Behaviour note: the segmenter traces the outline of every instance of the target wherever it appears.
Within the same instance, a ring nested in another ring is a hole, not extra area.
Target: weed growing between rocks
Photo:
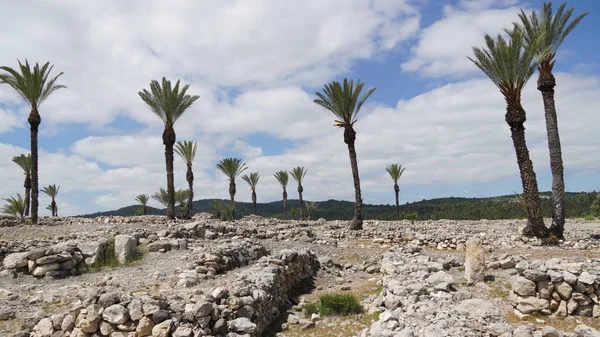
[[[95,262],[88,267],[88,270],[92,272],[96,272],[104,267],[108,267],[112,268],[118,266],[118,262],[115,251],[115,240],[112,236],[108,241],[106,248],[99,252]]]
[[[363,312],[363,309],[360,303],[355,296],[348,294],[329,294],[320,297],[320,302],[318,306],[319,313],[324,316],[329,316],[334,315],[345,316],[355,314],[359,314]]]

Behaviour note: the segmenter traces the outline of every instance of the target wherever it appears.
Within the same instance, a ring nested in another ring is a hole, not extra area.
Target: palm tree
[[[308,216],[308,220],[311,220],[312,216],[314,212],[318,207],[319,204],[318,203],[310,202],[306,202],[305,204]]]
[[[287,202],[287,192],[286,190],[289,179],[289,176],[287,171],[283,171],[276,172],[274,175],[280,184],[283,190],[283,201],[284,215],[286,220],[288,219]]]
[[[25,207],[24,212],[24,216],[29,216],[30,198],[30,194],[32,186],[31,175],[31,154],[26,155],[22,154],[20,156],[16,156],[11,160],[22,168],[24,172],[25,178],[24,184],[25,192],[24,197],[25,195],[24,204]]]
[[[218,199],[215,199],[211,201],[211,206],[215,212],[215,217],[220,220],[221,218],[222,213],[223,209],[223,205],[222,201]]]
[[[554,15],[551,2],[547,2],[542,5],[539,15],[534,10],[529,17],[522,10],[519,16],[521,22],[513,24],[524,32],[524,38],[527,45],[532,45],[539,61],[537,87],[542,94],[545,113],[546,127],[552,176],[552,190],[553,220],[549,232],[559,238],[564,238],[565,204],[564,171],[563,166],[561,144],[559,137],[557,115],[555,106],[554,91],[557,82],[552,72],[555,64],[555,56],[558,49],[567,36],[588,13],[583,13],[570,22],[574,9],[573,7],[566,9],[566,3],[562,3]]]
[[[543,220],[536,176],[526,143],[524,124],[526,120],[526,113],[521,104],[521,93],[526,83],[536,70],[534,62],[535,52],[534,48],[524,48],[523,33],[518,29],[514,29],[511,33],[511,39],[507,42],[500,34],[495,40],[489,35],[485,36],[487,48],[473,48],[475,58],[470,60],[486,74],[499,89],[505,99],[507,105],[505,119],[510,128],[521,177],[524,194],[528,209],[528,223],[522,234],[528,236],[547,237],[548,231],[544,224]]]
[[[236,189],[235,178],[240,174],[247,169],[246,165],[241,159],[237,158],[224,158],[217,164],[217,168],[227,176],[229,180],[229,192],[231,201],[232,209],[232,221],[235,221],[235,199]]]
[[[57,79],[64,73],[60,72],[57,76],[49,79],[49,75],[53,68],[48,61],[41,68],[37,62],[32,70],[26,59],[25,66],[18,60],[20,72],[9,67],[4,66],[0,68],[7,73],[0,74],[0,84],[5,83],[10,86],[22,96],[29,105],[31,110],[28,119],[30,126],[31,158],[31,218],[32,224],[37,224],[39,203],[38,198],[39,194],[38,161],[38,132],[41,121],[41,117],[39,113],[39,107],[52,93],[62,88],[67,88],[63,85],[56,84]]]
[[[2,199],[9,203],[4,205],[1,210],[3,214],[14,215],[15,217],[19,217],[21,222],[25,221],[24,220],[25,203],[23,199],[20,194],[17,194],[17,198],[13,197]]]
[[[257,212],[257,206],[256,202],[257,200],[256,191],[256,187],[258,183],[260,177],[258,172],[252,172],[248,175],[246,175],[242,176],[242,179],[248,183],[252,192],[252,199],[255,215]]]
[[[188,189],[179,189],[175,194],[175,200],[179,203],[180,209],[180,217],[183,218],[185,217],[187,213],[187,209],[189,208],[189,204],[188,204],[190,192]]]
[[[399,197],[399,193],[400,189],[398,183],[398,181],[405,169],[399,164],[394,163],[389,165],[385,168],[393,180],[394,182],[395,199],[396,205],[396,210],[397,220],[400,220]]]
[[[170,81],[163,77],[162,82],[162,86],[158,81],[154,80],[150,83],[150,91],[144,89],[138,93],[141,98],[150,108],[163,122],[165,127],[162,135],[163,143],[165,147],[165,156],[167,176],[167,192],[168,196],[167,211],[167,216],[170,220],[175,218],[174,212],[175,202],[174,172],[173,163],[174,161],[173,148],[176,141],[176,134],[174,128],[174,124],[200,96],[191,96],[186,94],[190,85],[185,85],[180,89],[180,81],[178,80],[173,88]]]
[[[142,208],[142,215],[147,215],[147,204],[149,200],[150,197],[148,195],[144,194],[141,194],[137,196],[135,200],[141,204]]]
[[[363,206],[360,185],[360,179],[358,170],[357,157],[355,147],[356,133],[353,126],[356,122],[356,117],[362,106],[367,99],[375,90],[374,88],[369,89],[363,96],[359,98],[361,92],[365,84],[358,80],[355,88],[353,81],[344,79],[343,86],[338,82],[334,81],[324,86],[323,93],[316,93],[317,98],[314,102],[330,111],[338,118],[333,125],[344,129],[344,141],[348,147],[351,168],[354,182],[355,194],[355,213],[350,225],[350,229],[355,230],[361,230],[363,221],[362,210]]]
[[[298,184],[297,190],[299,194],[299,212],[300,220],[302,220],[303,216],[303,195],[302,197],[303,189],[302,182],[304,179],[306,175],[307,171],[303,166],[297,166],[299,167],[294,167],[290,172],[290,173],[294,179],[295,179]]]
[[[152,197],[152,198],[160,203],[166,207],[168,207],[170,200],[169,202],[169,197],[168,193],[165,189],[161,188],[160,188],[158,192],[155,193]]]
[[[55,199],[59,191],[60,187],[53,184],[43,188],[42,192],[49,196],[51,198],[51,202],[50,207],[51,205],[52,216],[58,216],[58,210],[57,205]]]
[[[194,193],[193,190],[193,186],[194,176],[192,168],[193,161],[195,157],[197,149],[197,143],[192,141],[183,141],[185,142],[178,141],[175,147],[175,150],[185,162],[187,167],[186,178],[188,185],[189,190],[188,197],[187,206],[185,217],[190,219],[192,215],[192,205]]]

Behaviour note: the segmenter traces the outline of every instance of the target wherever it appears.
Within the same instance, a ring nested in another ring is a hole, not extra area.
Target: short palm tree
[[[20,194],[17,194],[17,198],[13,197],[2,199],[7,202],[1,209],[2,213],[15,216],[19,218],[22,223],[24,220],[25,203],[23,199]]]
[[[24,212],[24,216],[29,216],[30,198],[30,194],[32,186],[31,175],[31,154],[27,155],[21,154],[21,155],[13,157],[12,161],[19,165],[23,169],[25,177],[24,183],[25,193],[24,203],[25,207]]]
[[[179,189],[175,194],[175,200],[179,203],[180,211],[180,215],[178,215],[182,218],[186,217],[187,211],[189,207],[188,201],[189,199],[190,191],[187,189]]]
[[[394,163],[389,165],[385,168],[394,182],[395,199],[396,205],[396,212],[397,220],[401,219],[400,215],[399,202],[399,193],[400,189],[398,183],[398,181],[405,169],[399,164]]]
[[[180,81],[178,80],[173,88],[171,82],[163,78],[162,84],[155,80],[150,83],[150,91],[144,89],[138,93],[141,98],[150,108],[163,122],[165,127],[162,135],[163,143],[165,147],[165,156],[167,176],[167,191],[168,197],[167,212],[167,216],[170,220],[175,218],[174,210],[175,204],[174,169],[173,167],[174,157],[174,145],[176,141],[176,136],[174,124],[199,97],[186,94],[190,85],[184,85],[180,90]]]
[[[57,186],[53,184],[43,188],[42,192],[49,196],[51,198],[51,202],[50,207],[51,205],[52,216],[58,216],[58,210],[57,205],[55,200],[61,186]]]
[[[49,75],[53,68],[48,61],[41,68],[37,62],[32,70],[27,60],[24,65],[19,60],[19,69],[17,70],[6,66],[0,67],[5,73],[0,74],[0,84],[5,83],[10,86],[22,96],[29,105],[31,110],[27,120],[30,125],[31,158],[31,218],[32,224],[37,224],[38,218],[39,197],[38,158],[38,132],[41,121],[41,117],[39,113],[39,107],[51,94],[60,89],[67,87],[56,83],[57,79],[64,73],[60,72],[56,77],[49,78]]]
[[[307,171],[303,166],[297,166],[299,167],[295,167],[289,172],[296,181],[298,185],[297,190],[299,194],[299,209],[298,207],[300,220],[304,219],[303,218],[303,189],[302,182],[304,179],[306,175]]]
[[[196,154],[197,148],[197,143],[192,141],[177,141],[175,148],[175,152],[183,159],[187,166],[186,177],[188,184],[189,189],[186,213],[184,217],[191,218],[192,214],[192,204],[193,200],[194,192],[193,188],[194,176],[192,168],[193,162]]]
[[[152,198],[160,203],[166,207],[168,207],[170,200],[169,202],[169,197],[168,193],[165,189],[161,188],[160,188],[158,192],[155,193],[152,197]]]
[[[539,14],[534,11],[528,16],[523,11],[519,14],[520,22],[513,24],[524,32],[524,38],[527,45],[532,45],[539,61],[537,87],[542,94],[545,113],[546,127],[552,176],[552,191],[553,219],[549,231],[560,239],[564,238],[565,211],[565,197],[564,174],[561,145],[558,129],[557,113],[555,108],[554,89],[556,85],[556,81],[552,72],[555,64],[555,56],[558,49],[567,36],[581,21],[588,13],[583,13],[570,21],[573,14],[574,7],[566,8],[566,3],[561,4],[557,11],[553,13],[552,2],[545,2]]]
[[[223,210],[223,205],[222,201],[218,199],[215,199],[211,201],[211,206],[213,209],[215,213],[215,217],[218,219],[221,219],[221,217]]]
[[[307,212],[308,218],[308,220],[311,220],[314,212],[318,207],[319,204],[318,203],[310,202],[306,202],[305,204]]]
[[[255,215],[257,211],[257,206],[256,202],[257,200],[256,191],[256,187],[258,183],[260,177],[258,172],[252,172],[248,175],[246,175],[242,176],[242,179],[248,183],[252,192],[252,199]]]
[[[274,175],[277,180],[280,184],[283,190],[282,200],[283,200],[284,215],[286,220],[288,219],[287,202],[287,192],[286,190],[289,179],[289,176],[287,171],[282,170],[275,173]]]
[[[246,165],[241,159],[237,158],[224,158],[217,164],[217,168],[227,176],[229,180],[229,192],[231,201],[233,221],[235,221],[235,201],[236,187],[235,178],[240,174],[247,169]]]
[[[140,203],[140,204],[142,207],[142,215],[147,215],[147,204],[149,200],[150,197],[146,194],[141,194],[137,196],[135,200]]]
[[[485,36],[486,48],[473,48],[474,58],[468,58],[486,74],[499,89],[507,102],[505,120],[509,126],[520,172],[524,194],[528,209],[528,223],[522,234],[528,236],[535,236],[543,238],[548,236],[548,231],[544,224],[536,176],[525,139],[525,129],[526,113],[521,104],[521,94],[525,85],[535,71],[536,66],[534,62],[535,48],[524,48],[523,33],[518,28],[510,32],[511,37],[508,42],[500,35],[495,39],[488,35]]]
[[[324,86],[322,93],[316,93],[317,98],[314,102],[332,112],[338,118],[333,125],[344,129],[344,141],[348,147],[351,169],[354,182],[355,194],[355,213],[350,225],[350,229],[355,230],[361,230],[363,221],[362,208],[363,208],[356,152],[355,148],[356,132],[353,127],[356,122],[356,117],[361,108],[364,103],[375,90],[375,88],[370,88],[361,98],[360,94],[365,84],[358,80],[355,87],[353,81],[344,79],[343,85],[336,81],[334,81]]]

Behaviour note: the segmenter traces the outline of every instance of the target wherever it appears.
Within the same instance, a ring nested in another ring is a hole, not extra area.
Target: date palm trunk
[[[303,192],[303,188],[301,184],[299,183],[297,188],[299,195],[299,220],[303,220],[303,198],[302,194]]]
[[[287,202],[287,192],[285,188],[283,190],[283,201],[284,215],[286,221],[288,219]]]
[[[556,112],[554,94],[554,88],[556,84],[555,78],[552,73],[552,65],[546,60],[539,68],[538,89],[542,94],[545,113],[546,127],[552,177],[552,215],[552,223],[549,229],[550,233],[560,239],[564,239],[565,209],[565,196],[564,173],[561,145],[558,129],[557,113]]]
[[[345,127],[344,132],[344,140],[348,147],[349,154],[352,173],[354,183],[355,195],[355,206],[354,208],[355,212],[352,220],[350,224],[350,230],[362,230],[363,219],[362,212],[363,207],[362,200],[360,184],[360,179],[358,170],[357,157],[355,147],[356,132],[351,125]]]
[[[143,205],[143,215],[147,215],[147,206],[145,205]]]
[[[231,203],[233,208],[232,213],[232,222],[235,222],[235,203],[236,185],[234,179],[230,179],[229,190]]]
[[[174,175],[174,145],[176,141],[176,135],[174,130],[172,126],[166,125],[163,134],[163,143],[165,146],[165,154],[167,177],[167,193],[168,197],[167,204],[167,219],[175,219],[175,215],[174,211],[175,205],[175,198]]]
[[[257,202],[257,196],[255,190],[252,190],[252,199],[254,211],[255,214],[257,214],[257,205],[256,200]]]
[[[192,165],[187,163],[186,181],[187,179],[189,191],[188,198],[188,206],[186,212],[186,213],[188,213],[183,216],[191,220],[192,214],[192,206],[194,194],[193,184],[194,180],[194,175],[192,169]]]
[[[25,193],[25,201],[24,199],[25,207],[24,216],[29,216],[30,206],[30,195],[32,186],[31,185],[32,183],[30,173],[27,173],[26,176],[24,183]]]
[[[54,199],[54,197],[51,202],[52,216],[53,217],[58,216],[57,211],[57,205]]]
[[[525,129],[524,125],[526,118],[525,112],[520,104],[507,105],[507,112],[505,118],[510,127],[511,132],[511,136],[515,150],[521,178],[527,208],[528,221],[526,226],[523,230],[523,235],[531,237],[546,238],[548,235],[548,231],[544,224],[536,176],[525,139]]]
[[[399,193],[400,189],[397,183],[395,183],[394,186],[395,196],[396,208],[396,212],[397,220],[400,220],[400,216],[399,201]]]
[[[34,225],[38,222],[39,195],[38,162],[38,134],[39,126],[41,123],[41,116],[40,116],[36,106],[33,106],[28,119],[30,126],[31,157],[31,220]]]

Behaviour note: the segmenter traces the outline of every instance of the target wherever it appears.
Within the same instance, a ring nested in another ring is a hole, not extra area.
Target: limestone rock
[[[583,324],[581,325],[576,326],[575,331],[578,337],[600,337],[600,332],[597,331],[597,330]]]
[[[21,253],[13,253],[6,256],[3,261],[3,266],[8,269],[16,269],[20,268],[27,267],[28,263],[28,252],[23,252]]]
[[[33,331],[37,336],[42,337],[51,337],[54,331],[53,324],[50,318],[43,318],[37,323],[33,329]]]
[[[514,292],[515,293],[520,296],[526,297],[531,296],[536,296],[536,283],[522,276],[516,275],[510,279],[511,287]]]
[[[114,243],[115,255],[119,263],[122,264],[135,260],[137,252],[137,241],[134,236],[126,235],[116,235],[114,239]]]
[[[124,323],[129,319],[129,315],[127,309],[120,305],[117,304],[110,306],[105,309],[102,315],[102,319],[112,324],[120,324]]]
[[[143,337],[152,334],[152,331],[155,325],[151,319],[145,316],[143,316],[139,321],[137,326],[136,328],[136,332],[139,337]]]
[[[478,238],[471,238],[466,242],[465,264],[464,263],[465,271],[465,275],[467,282],[471,284],[484,281],[485,265],[485,252],[481,240]]]
[[[171,320],[166,320],[156,325],[152,328],[152,336],[155,337],[168,337],[170,334],[173,325],[173,321]]]
[[[228,322],[228,327],[230,331],[247,333],[250,334],[254,334],[257,328],[256,324],[252,323],[248,318],[243,317],[241,318],[237,318]]]

